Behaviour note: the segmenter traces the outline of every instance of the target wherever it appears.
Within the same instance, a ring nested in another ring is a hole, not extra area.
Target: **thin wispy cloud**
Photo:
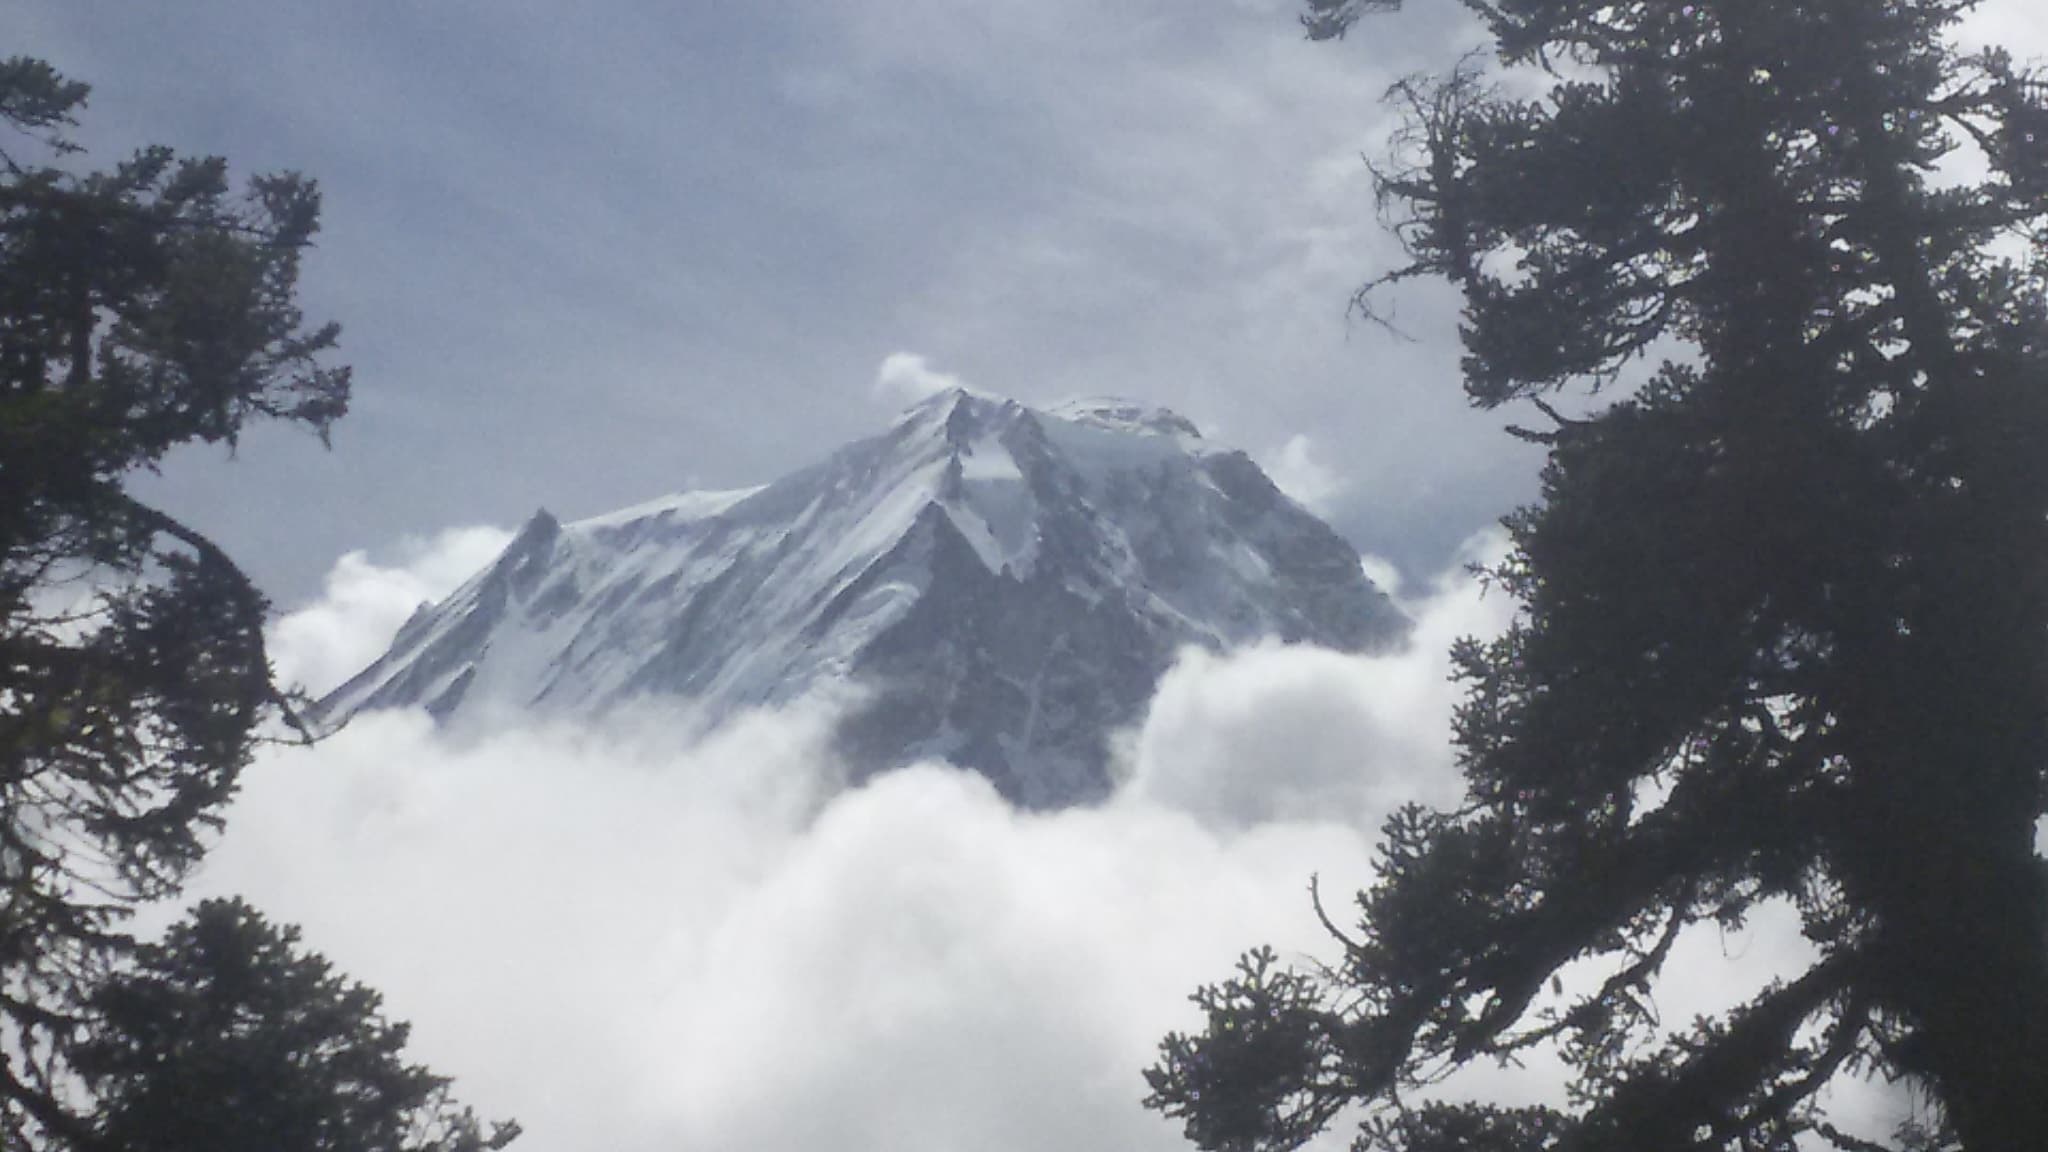
[[[964,388],[966,384],[957,376],[936,370],[924,356],[909,352],[895,352],[886,357],[877,369],[873,387],[875,395],[886,402],[901,406],[907,405],[948,390]]]
[[[1267,470],[1276,485],[1285,493],[1312,511],[1327,515],[1336,500],[1344,494],[1350,483],[1346,478],[1324,462],[1313,440],[1305,434],[1296,434],[1288,439],[1271,459]]]

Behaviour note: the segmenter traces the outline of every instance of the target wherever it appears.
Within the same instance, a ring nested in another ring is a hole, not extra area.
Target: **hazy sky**
[[[1349,290],[1395,257],[1374,219],[1362,156],[1380,151],[1386,126],[1377,99],[1392,76],[1443,64],[1478,39],[1447,1],[1368,21],[1344,44],[1306,43],[1291,0],[812,0],[767,4],[464,0],[279,3],[274,0],[19,0],[8,7],[9,43],[96,85],[84,135],[102,162],[144,141],[227,155],[243,172],[290,167],[317,176],[326,192],[326,230],[303,280],[310,314],[342,321],[357,403],[326,455],[300,436],[253,436],[233,467],[212,451],[179,457],[158,494],[227,542],[284,605],[308,597],[335,556],[464,523],[515,524],[539,506],[574,518],[690,486],[762,483],[881,425],[898,403],[872,386],[886,356],[911,352],[979,387],[1032,402],[1108,392],[1166,404],[1313,487],[1340,530],[1420,575],[1530,492],[1536,458],[1498,430],[1507,417],[1468,412],[1456,383],[1455,310],[1443,289],[1420,287],[1399,302],[1412,343],[1345,319]],[[2048,19],[2028,0],[1994,0],[1981,31],[2026,45],[2048,44]]]
[[[1349,290],[1392,257],[1374,221],[1361,155],[1379,147],[1378,95],[1393,75],[1446,59],[1457,34],[1446,7],[1382,21],[1341,46],[1303,40],[1292,0],[824,0],[771,4],[388,2],[33,0],[10,6],[11,42],[96,86],[83,135],[103,162],[144,141],[227,155],[241,172],[291,167],[317,176],[326,192],[325,230],[303,280],[310,315],[341,320],[357,401],[328,455],[298,436],[254,436],[233,467],[212,451],[179,459],[160,495],[223,538],[283,604],[304,598],[337,554],[465,523],[514,524],[540,506],[573,518],[691,486],[761,483],[882,426],[900,403],[872,386],[886,356],[910,352],[980,388],[1035,402],[1103,392],[1167,404],[1264,460],[1321,480],[1327,508],[1359,544],[1424,571],[1526,492],[1534,459],[1461,403],[1445,295],[1408,301],[1415,345],[1345,321]]]

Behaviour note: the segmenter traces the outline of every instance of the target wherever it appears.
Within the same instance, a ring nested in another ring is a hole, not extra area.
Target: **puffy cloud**
[[[776,872],[735,907],[706,969],[667,1003],[665,1017],[692,1057],[669,1075],[684,1144],[767,1149],[912,1148],[1175,1147],[1171,1129],[1136,1108],[1140,1069],[1165,1028],[1187,1022],[1180,1001],[1198,982],[1221,973],[1236,951],[1261,938],[1306,945],[1316,937],[1303,901],[1272,901],[1276,888],[1297,894],[1309,870],[1362,877],[1365,845],[1348,828],[1310,825],[1236,840],[1217,837],[1168,807],[1124,804],[1052,817],[1020,816],[977,778],[934,766],[887,777],[831,806]]]
[[[835,792],[825,740],[835,709],[819,702],[741,718],[688,748],[668,741],[676,726],[650,715],[592,730],[549,726],[451,742],[416,713],[369,714],[314,750],[279,749],[257,765],[194,894],[240,891],[277,916],[305,925],[309,943],[385,993],[391,1012],[414,1022],[415,1055],[460,1079],[461,1095],[491,1115],[518,1115],[534,1149],[715,1147],[738,1150],[1102,1147],[1177,1148],[1173,1128],[1138,1108],[1139,1072],[1165,1029],[1192,1024],[1184,996],[1254,942],[1313,949],[1319,938],[1301,888],[1312,871],[1349,885],[1367,878],[1369,843],[1356,829],[1322,821],[1217,830],[1167,804],[1124,799],[1096,810],[1034,816],[1010,810],[979,777],[931,764],[889,775],[860,790]]]
[[[843,701],[818,699],[737,718],[705,734],[691,715],[647,710],[592,727],[544,724],[450,737],[414,713],[368,714],[314,749],[272,749],[256,766],[193,895],[241,891],[277,917],[304,924],[308,943],[386,994],[392,1014],[414,1021],[415,1056],[458,1078],[458,1092],[488,1115],[520,1117],[529,1150],[705,1147],[742,1152],[1183,1147],[1174,1126],[1139,1108],[1140,1076],[1163,1032],[1197,1023],[1185,996],[1258,942],[1298,957],[1331,954],[1304,892],[1312,873],[1335,895],[1370,881],[1374,826],[1390,803],[1450,794],[1444,649],[1453,635],[1497,630],[1509,606],[1453,573],[1406,606],[1419,622],[1411,648],[1375,659],[1280,647],[1182,659],[1128,745],[1128,783],[1097,809],[1031,814],[1010,810],[980,778],[934,763],[886,775],[856,790],[841,789],[828,738]],[[1770,969],[1788,936],[1782,924],[1752,944],[1708,935],[1688,944],[1676,1007]],[[1558,1074],[1540,1065],[1525,1073],[1479,1070],[1468,1081],[1507,1101],[1553,1095]]]
[[[1460,690],[1450,680],[1449,646],[1461,635],[1498,635],[1512,615],[1512,601],[1488,590],[1459,567],[1439,577],[1420,599],[1402,605],[1418,623],[1405,649],[1387,656],[1361,658],[1315,648],[1268,644],[1222,657],[1190,650],[1161,683],[1138,741],[1131,794],[1179,808],[1220,826],[1249,826],[1276,821],[1335,819],[1370,829],[1389,807],[1412,798],[1444,803],[1456,798],[1448,721]],[[1497,559],[1506,543],[1497,532],[1476,537],[1459,555],[1464,562]]]
[[[1346,479],[1330,469],[1317,456],[1313,442],[1306,434],[1296,434],[1287,440],[1267,468],[1270,477],[1282,491],[1312,511],[1325,514],[1329,511],[1331,502],[1349,487]]]
[[[924,356],[915,353],[898,351],[887,356],[878,368],[874,383],[874,391],[877,396],[897,404],[911,404],[937,393],[966,386],[959,377],[933,369]]]
[[[598,732],[567,727],[533,728],[459,741],[444,738],[418,713],[367,714],[312,750],[279,749],[250,769],[227,834],[198,878],[202,892],[245,892],[271,913],[306,925],[308,938],[354,976],[385,991],[393,1014],[415,1021],[417,1054],[439,1069],[460,1075],[465,1096],[495,1115],[517,1115],[534,1128],[534,1148],[657,1147],[635,1094],[655,1061],[684,1038],[649,1029],[649,1014],[673,980],[685,979],[732,903],[777,859],[816,804],[829,710],[813,707],[740,719],[681,753],[667,738],[674,726],[648,714]]]
[[[281,682],[298,685],[317,695],[331,690],[382,654],[403,622],[421,605],[444,597],[498,556],[510,541],[511,533],[492,526],[449,529],[429,538],[402,542],[396,562],[380,563],[361,550],[342,555],[326,578],[323,594],[313,602],[281,617],[272,627],[269,640],[271,655]]]

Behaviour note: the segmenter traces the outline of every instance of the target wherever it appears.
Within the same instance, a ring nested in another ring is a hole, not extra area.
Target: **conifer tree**
[[[1300,970],[1254,951],[1236,978],[1199,992],[1206,1029],[1165,1039],[1148,1098],[1205,1149],[1290,1149],[1360,1108],[1364,1147],[1411,1149],[1880,1149],[1893,1146],[1840,1129],[1816,1099],[1837,1076],[1890,1077],[1926,1094],[1932,1115],[1895,1144],[1992,1152],[2039,1148],[2048,1132],[2048,868],[2035,850],[2048,750],[2048,336],[2042,242],[2048,214],[2048,92],[2002,51],[1962,53],[1952,39],[1971,0],[1463,0],[1493,37],[1493,59],[1393,89],[1405,123],[1376,178],[1381,206],[1413,259],[1360,292],[1364,310],[1392,282],[1440,275],[1463,289],[1464,388],[1476,406],[1535,408],[1549,456],[1539,501],[1508,518],[1513,552],[1491,577],[1521,605],[1505,637],[1455,650],[1467,697],[1454,726],[1467,800],[1453,811],[1401,810],[1385,825],[1380,871],[1331,965]],[[1692,925],[1737,925],[1767,902],[1795,906],[1818,958],[1718,1018],[1659,1022],[1651,994],[1676,938]],[[1444,1071],[1549,1045],[1563,1055],[1574,1081],[1554,1106],[1516,1110],[1418,1092]],[[1332,38],[1399,0],[1310,0],[1310,35]],[[1629,381],[1636,365],[1647,379],[1585,416],[1565,417],[1547,396]]]
[[[337,338],[334,326],[306,328],[294,299],[300,257],[316,230],[320,200],[314,183],[292,174],[257,177],[236,195],[220,159],[183,159],[151,147],[104,173],[73,172],[77,147],[66,136],[89,91],[39,60],[0,60],[0,889],[0,1116],[9,1137],[77,1135],[79,1120],[61,1095],[63,1046],[82,1021],[80,1006],[90,986],[128,944],[119,922],[131,906],[169,894],[193,862],[249,757],[258,722],[281,703],[263,648],[264,600],[231,560],[199,532],[131,495],[129,479],[184,443],[231,443],[249,419],[276,418],[324,433],[347,406],[348,369],[322,363]]]
[[[283,965],[237,1025],[279,1044],[263,1053],[307,1100],[342,1108],[360,1083],[333,1079],[351,1060],[377,1071],[400,1031],[353,1019],[367,993],[336,991],[244,908],[211,905],[165,944],[137,952],[122,923],[135,906],[174,894],[219,820],[265,724],[293,717],[264,653],[265,600],[231,559],[199,531],[134,497],[129,481],[183,444],[232,444],[250,420],[280,420],[324,436],[348,405],[349,369],[327,363],[338,328],[305,324],[295,297],[300,258],[316,234],[321,199],[313,182],[294,174],[257,176],[236,192],[223,162],[149,147],[107,172],[74,171],[78,148],[67,136],[89,91],[37,59],[0,60],[0,1148],[169,1148],[139,1138],[145,1127],[179,1132],[178,1107],[217,1121],[233,1093],[218,1068],[151,1045],[144,1026],[184,1027],[178,1045],[206,1039],[173,1010],[176,993],[220,990],[230,963]],[[420,1109],[415,1096],[441,1087],[423,1071],[391,1065],[376,1107]],[[398,1148],[390,1143],[234,1143],[216,1126],[204,1147]],[[92,1052],[94,1082],[112,1093],[108,1112],[83,1095],[79,1052]],[[230,1054],[253,1076],[253,1053],[218,1036],[211,1055]],[[471,1121],[443,1142],[404,1148],[474,1148]],[[248,957],[211,946],[222,933]],[[344,1109],[331,1123],[361,1132]]]
[[[239,900],[209,900],[168,931],[161,943],[140,947],[132,963],[94,992],[92,1035],[72,1053],[72,1063],[98,1100],[91,1147],[106,1152],[479,1152],[502,1147],[518,1134],[517,1124],[499,1123],[487,1137],[472,1114],[448,1102],[446,1079],[401,1059],[409,1027],[383,1019],[378,993],[336,975],[323,957],[300,950],[298,929],[274,926]]]

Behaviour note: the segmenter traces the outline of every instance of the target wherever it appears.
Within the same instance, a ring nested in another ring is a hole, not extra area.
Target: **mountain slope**
[[[505,708],[591,716],[641,696],[684,696],[716,714],[791,700],[830,680],[853,679],[870,699],[842,728],[842,749],[861,773],[932,755],[980,770],[1017,803],[1052,807],[1101,797],[1110,787],[1105,737],[1137,719],[1176,650],[1189,643],[1219,649],[1270,636],[1355,651],[1392,644],[1408,623],[1362,574],[1358,556],[1339,536],[1283,495],[1244,454],[1213,448],[1175,414],[1114,401],[1079,402],[1046,412],[956,389],[918,404],[882,435],[850,445],[819,464],[756,490],[684,494],[566,526],[539,512],[497,561],[442,603],[422,610],[401,630],[388,653],[320,704],[329,723],[369,708],[420,705],[444,720]]]

